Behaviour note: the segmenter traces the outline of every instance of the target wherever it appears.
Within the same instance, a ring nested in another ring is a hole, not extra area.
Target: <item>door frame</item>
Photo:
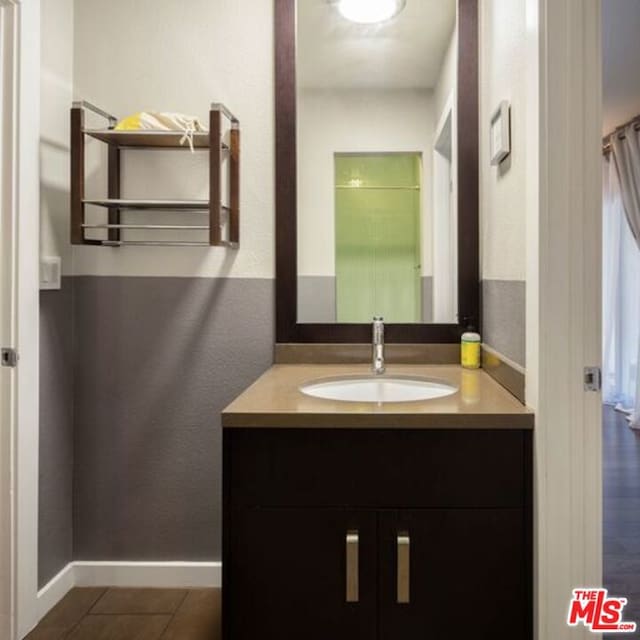
[[[526,0],[528,36],[528,102],[537,106],[527,116],[527,325],[527,403],[536,410],[535,447],[535,571],[536,637],[540,640],[598,639],[585,628],[568,628],[566,618],[572,589],[586,586],[599,587],[602,582],[602,395],[583,390],[584,366],[601,366],[601,61],[601,0]]]
[[[2,250],[12,257],[5,263],[2,275],[3,307],[3,339],[10,343],[1,345],[16,348],[20,357],[15,369],[3,369],[2,387],[8,402],[2,404],[1,450],[7,451],[9,462],[9,486],[0,486],[7,505],[0,517],[8,518],[10,545],[2,551],[8,561],[10,576],[10,595],[9,638],[18,640],[26,635],[38,621],[37,591],[38,539],[39,343],[39,141],[40,119],[40,0],[0,0],[0,19],[5,37],[0,62],[0,79],[2,94],[0,130],[2,134],[2,219],[3,223]]]
[[[333,155],[334,173],[334,217],[335,239],[334,262],[335,306],[336,322],[341,322],[339,316],[338,281],[339,277],[338,260],[339,255],[338,248],[338,220],[339,214],[338,193],[343,187],[337,183],[335,178],[337,159],[354,158],[370,158],[381,159],[385,158],[409,156],[415,159],[418,173],[418,201],[413,222],[416,230],[415,237],[416,241],[413,245],[415,252],[412,288],[415,294],[415,310],[414,323],[426,322],[422,317],[424,307],[422,282],[423,276],[422,266],[424,262],[423,258],[424,240],[422,228],[425,222],[423,218],[423,200],[422,196],[424,191],[423,154],[419,151],[366,151],[360,152],[356,151],[340,152],[336,151]],[[372,312],[369,318],[381,314]],[[414,266],[419,265],[419,269]],[[388,318],[384,320],[389,322]]]
[[[447,99],[440,114],[435,128],[432,155],[433,174],[432,217],[433,288],[432,299],[433,317],[431,321],[436,323],[449,321],[453,316],[458,322],[458,289],[456,285],[458,278],[457,236],[458,232],[457,207],[457,129],[453,124],[457,121],[456,104],[456,93],[454,88]],[[448,119],[451,123],[451,159],[447,162],[437,148]],[[439,233],[442,228],[445,233]]]

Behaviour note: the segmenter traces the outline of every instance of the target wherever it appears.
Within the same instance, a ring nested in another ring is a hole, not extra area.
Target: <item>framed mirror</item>
[[[276,314],[277,342],[356,343],[370,342],[372,316],[384,316],[387,342],[454,343],[469,324],[479,329],[478,122],[478,51],[477,0],[275,0],[276,92]]]

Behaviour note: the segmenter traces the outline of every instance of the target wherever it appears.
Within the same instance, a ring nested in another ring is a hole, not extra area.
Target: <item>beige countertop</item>
[[[386,375],[412,375],[442,380],[458,388],[458,392],[447,397],[429,400],[399,403],[347,402],[318,399],[303,394],[299,389],[302,384],[322,378],[370,373],[370,365],[347,365],[289,364],[273,366],[228,406],[222,413],[223,428],[432,428],[474,428],[533,429],[535,415],[485,372],[481,370],[465,370],[457,365],[388,365]]]

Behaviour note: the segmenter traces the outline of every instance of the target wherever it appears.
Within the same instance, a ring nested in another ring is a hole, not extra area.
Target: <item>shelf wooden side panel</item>
[[[109,144],[108,151],[108,198],[116,200],[120,198],[121,156],[119,147],[114,144]],[[109,225],[119,225],[121,220],[120,209],[116,206],[109,208],[108,219]],[[108,239],[111,241],[117,241],[121,239],[121,230],[118,228],[109,228],[108,233]]]
[[[234,126],[231,131],[230,136],[230,218],[229,242],[239,244],[240,230],[240,129]]]
[[[210,197],[209,201],[210,213],[210,236],[209,241],[211,246],[216,246],[220,245],[222,240],[221,230],[221,138],[222,116],[220,110],[210,110],[210,160],[209,164],[210,180]]]
[[[72,244],[85,244],[83,226],[85,214],[84,193],[85,188],[84,173],[85,154],[84,125],[84,109],[73,107],[70,112],[71,145],[70,154],[71,164],[70,187],[70,207],[71,211],[70,232],[70,240]]]

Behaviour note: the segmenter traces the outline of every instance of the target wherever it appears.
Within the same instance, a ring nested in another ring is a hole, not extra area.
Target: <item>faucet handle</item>
[[[373,322],[376,323],[380,323],[384,322],[384,318],[381,316],[374,316],[373,318]]]

